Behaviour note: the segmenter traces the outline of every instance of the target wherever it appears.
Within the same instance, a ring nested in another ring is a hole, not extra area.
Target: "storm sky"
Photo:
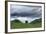
[[[40,6],[35,6],[29,5],[31,6],[27,5],[28,6],[24,5],[19,5],[11,4],[10,7],[10,14],[11,20],[17,19],[24,22],[26,20],[28,20],[30,22],[36,19],[38,19],[42,17],[42,7]]]

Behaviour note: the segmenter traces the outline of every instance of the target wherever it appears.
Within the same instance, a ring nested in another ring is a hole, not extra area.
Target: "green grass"
[[[12,22],[11,25],[11,29],[13,29],[17,28],[15,29],[20,28],[36,28],[41,27],[41,23],[32,24],[31,22],[31,24],[27,23],[18,23]]]
[[[41,18],[39,19],[37,19],[33,21],[30,23],[22,23],[21,21],[17,20],[11,21],[11,29],[15,29],[22,28],[38,28],[42,26],[42,23]]]

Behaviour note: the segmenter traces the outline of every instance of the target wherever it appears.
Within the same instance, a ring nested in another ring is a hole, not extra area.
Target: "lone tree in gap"
[[[27,19],[25,22],[26,23],[28,23]]]

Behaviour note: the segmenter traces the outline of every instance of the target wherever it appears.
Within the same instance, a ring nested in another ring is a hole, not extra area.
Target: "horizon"
[[[36,19],[42,18],[42,10],[41,6],[37,6],[31,7],[33,6],[28,7],[30,6],[26,7],[28,6],[18,5],[11,4],[10,7],[10,19],[11,17],[10,21],[13,20],[17,19],[23,22],[26,20],[28,20],[30,22]]]

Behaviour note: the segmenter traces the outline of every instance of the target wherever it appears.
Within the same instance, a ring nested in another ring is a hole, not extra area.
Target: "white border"
[[[8,2],[8,32],[16,32],[27,31],[33,31],[40,30],[44,30],[44,4],[40,4],[28,3],[24,3],[12,2]],[[29,5],[38,6],[42,6],[42,27],[40,28],[31,28],[19,29],[10,29],[10,4],[14,4],[25,5]]]

